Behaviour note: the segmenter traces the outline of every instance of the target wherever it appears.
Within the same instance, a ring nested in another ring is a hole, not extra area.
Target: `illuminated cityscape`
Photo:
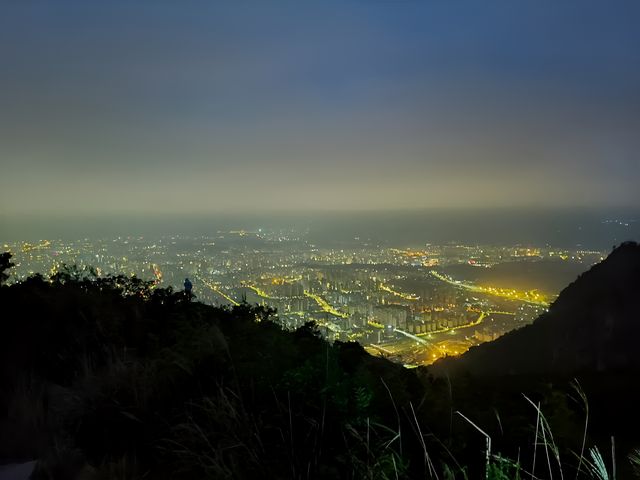
[[[8,0],[0,11],[0,480],[361,480],[608,480],[640,478],[640,358],[637,346],[640,330],[640,0],[485,1],[387,0],[290,1]]]
[[[443,356],[461,354],[473,345],[492,340],[506,332],[529,323],[545,310],[559,292],[541,282],[538,288],[509,287],[509,275],[493,284],[488,281],[472,281],[451,271],[460,267],[483,274],[501,265],[544,265],[552,276],[554,266],[569,263],[580,271],[603,259],[605,252],[516,246],[508,247],[462,245],[450,243],[442,245],[425,244],[422,248],[392,248],[355,240],[343,248],[322,247],[309,242],[304,231],[262,229],[258,231],[231,230],[218,232],[212,237],[123,237],[97,240],[21,242],[4,244],[4,249],[15,254],[15,282],[39,272],[51,277],[66,265],[76,265],[83,271],[93,267],[97,276],[120,273],[154,281],[156,285],[181,290],[186,277],[193,281],[197,300],[214,305],[263,304],[277,309],[278,322],[288,329],[295,329],[312,320],[329,340],[355,340],[365,345],[370,353],[384,356],[409,366],[428,364]]]

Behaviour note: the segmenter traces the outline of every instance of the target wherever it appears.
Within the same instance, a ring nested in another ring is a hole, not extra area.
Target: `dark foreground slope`
[[[244,304],[234,308],[217,308],[186,300],[183,295],[128,277],[96,278],[71,270],[48,282],[37,276],[24,282],[0,287],[0,463],[39,460],[33,479],[179,479],[344,478],[399,479],[420,478],[465,479],[485,478],[484,437],[454,412],[461,411],[492,436],[493,446],[490,470],[492,479],[525,478],[522,465],[535,469],[536,478],[546,478],[547,465],[532,466],[536,413],[523,394],[542,407],[557,444],[560,461],[551,464],[556,479],[561,469],[567,478],[593,478],[573,453],[580,451],[583,440],[584,405],[572,399],[571,375],[512,375],[490,379],[463,374],[439,378],[422,369],[407,370],[382,358],[370,357],[357,343],[326,343],[311,324],[292,333],[277,326],[269,309]],[[587,397],[594,391],[598,399],[590,408],[586,448],[616,436],[619,473],[630,468],[625,455],[640,445],[639,419],[634,388],[637,377],[622,370],[620,374],[587,378],[583,384]],[[624,312],[635,301],[627,289],[613,291]],[[618,250],[607,262],[637,255],[637,245]],[[617,284],[614,273],[600,277],[608,287],[592,286],[599,291]],[[625,400],[600,395],[612,383]],[[597,370],[599,363],[579,364]],[[620,416],[611,422],[610,411]],[[604,363],[608,369],[621,365]]]
[[[124,277],[102,279],[63,274],[50,283],[38,277],[0,289],[2,316],[0,339],[0,464],[40,459],[38,478],[151,478],[155,479],[282,478],[363,478],[373,471],[387,475],[413,476],[424,472],[422,459],[409,466],[408,458],[421,458],[421,445],[416,436],[402,451],[392,427],[400,422],[393,403],[400,409],[408,408],[411,398],[419,398],[422,389],[416,376],[399,365],[368,355],[358,344],[326,343],[312,325],[288,333],[271,321],[273,311],[245,304],[232,309],[217,308],[186,300],[182,294],[153,288],[147,283]]]
[[[432,367],[431,372],[457,372],[466,371],[476,375],[510,375],[533,374],[572,375],[597,372],[608,373],[630,371],[640,372],[640,245],[628,242],[618,247],[602,262],[594,266],[563,290],[548,312],[539,317],[533,324],[507,334],[495,341],[472,348],[462,357],[455,359],[446,359]]]

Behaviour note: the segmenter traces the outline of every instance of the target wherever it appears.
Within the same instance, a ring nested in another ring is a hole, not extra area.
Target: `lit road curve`
[[[516,301],[520,301],[531,304],[546,307],[548,307],[550,303],[545,299],[543,295],[533,291],[529,292],[523,292],[507,289],[491,287],[485,287],[455,280],[445,275],[443,275],[431,269],[430,274],[434,277],[446,283],[463,289],[477,293],[488,294]]]
[[[478,325],[482,323],[482,322],[490,312],[480,312],[479,317],[474,321],[470,323],[454,327],[449,327],[431,331],[423,333],[416,334],[419,336],[427,336],[433,334],[452,332],[462,329],[473,327]]]
[[[393,289],[393,288],[388,286],[383,283],[382,282],[379,286],[380,290],[390,293],[401,298],[405,300],[416,301],[420,299],[420,297],[416,295],[404,293]]]

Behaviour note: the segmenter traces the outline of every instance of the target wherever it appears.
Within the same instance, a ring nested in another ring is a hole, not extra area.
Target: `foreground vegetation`
[[[157,288],[150,282],[122,276],[98,277],[92,272],[70,268],[47,280],[40,276],[0,288],[2,319],[0,342],[0,459],[15,460],[39,459],[34,478],[67,479],[372,478],[494,478],[628,478],[640,457],[633,453],[639,437],[635,375],[626,371],[604,377],[586,372],[578,381],[566,376],[476,378],[463,374],[452,377],[434,377],[425,369],[409,370],[386,360],[368,355],[357,343],[325,342],[311,323],[295,331],[282,331],[272,309],[244,304],[231,308],[218,308],[187,300],[181,292]],[[6,281],[10,256],[0,258],[0,282]]]

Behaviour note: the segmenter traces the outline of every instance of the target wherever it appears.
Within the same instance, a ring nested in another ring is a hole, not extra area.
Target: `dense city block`
[[[247,303],[267,305],[277,309],[278,321],[287,328],[295,329],[313,320],[329,340],[354,340],[364,344],[370,353],[383,356],[410,366],[429,364],[441,357],[459,355],[474,345],[495,339],[506,332],[529,323],[545,310],[563,286],[604,256],[606,252],[521,246],[466,245],[451,243],[438,245],[430,244],[409,248],[382,245],[356,238],[337,247],[317,245],[307,240],[305,231],[260,229],[256,231],[220,231],[208,237],[122,237],[106,239],[85,239],[74,241],[48,240],[4,244],[4,249],[13,252],[15,264],[14,282],[41,271],[50,277],[62,270],[76,269],[77,274],[102,276],[118,272],[154,281],[155,285],[182,291],[186,278],[194,285],[193,292],[198,301],[215,305]]]

